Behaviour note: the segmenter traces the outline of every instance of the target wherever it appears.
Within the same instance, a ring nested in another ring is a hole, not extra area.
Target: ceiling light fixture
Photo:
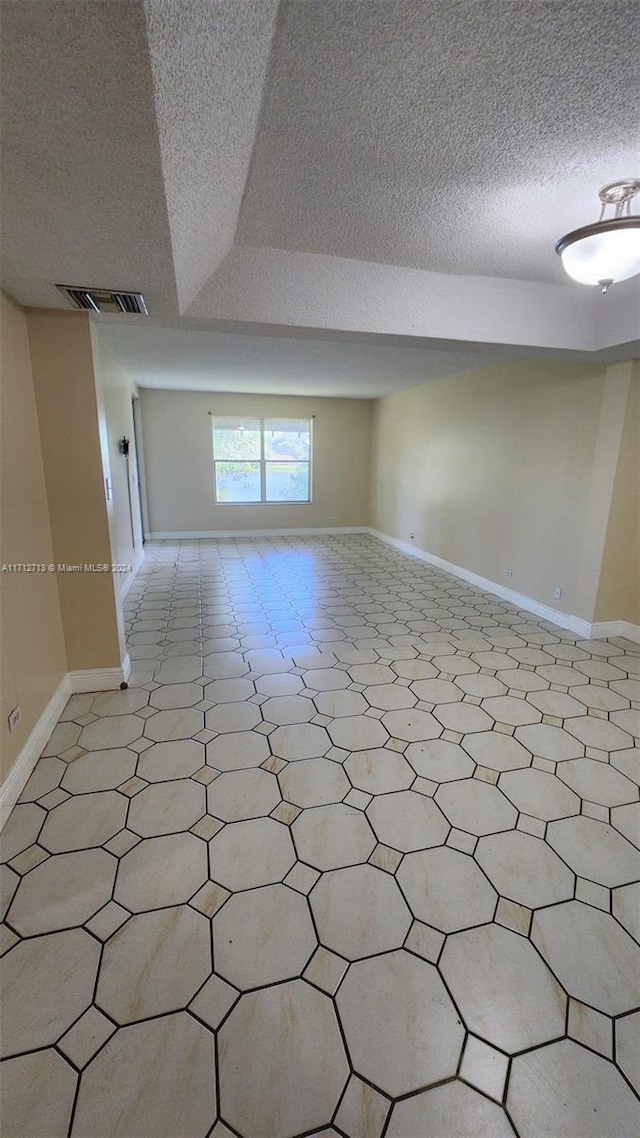
[[[602,292],[606,293],[610,285],[629,278],[640,273],[640,215],[631,215],[631,200],[640,190],[640,178],[629,178],[613,182],[601,188],[598,195],[602,205],[599,221],[572,231],[561,238],[555,247],[569,276],[580,283],[601,286]],[[614,213],[605,219],[604,215],[608,206],[613,206]]]

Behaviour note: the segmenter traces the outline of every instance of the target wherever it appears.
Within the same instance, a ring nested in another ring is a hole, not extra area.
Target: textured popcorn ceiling
[[[144,290],[150,308],[167,316],[177,315],[176,291],[143,12],[140,4],[126,0],[87,4],[85,0],[12,0],[2,4],[2,284],[20,303],[45,307],[68,307],[54,287],[56,283]]]
[[[270,98],[264,108],[239,230],[241,242],[454,273],[489,275],[562,282],[564,273],[552,245],[564,231],[597,218],[597,190],[602,183],[636,171],[639,155],[637,66],[640,43],[637,0],[404,0],[322,0],[318,3],[284,3],[274,49]]]
[[[143,291],[152,319],[122,318],[118,324],[184,330],[180,342],[185,375],[201,367],[203,354],[191,331],[294,335],[300,345],[322,336],[429,348],[428,375],[460,369],[459,352],[634,354],[640,337],[639,279],[615,287],[608,298],[569,282],[552,247],[559,234],[597,217],[597,189],[604,181],[639,172],[637,68],[640,37],[635,0],[297,0],[3,0],[2,287],[24,305],[65,308],[57,282]],[[229,355],[229,382],[240,382],[240,350]],[[345,379],[343,357],[332,354],[333,384]],[[317,358],[311,348],[302,374],[312,383]],[[401,382],[413,373],[410,365],[395,372]],[[372,364],[367,383],[375,388],[378,372]]]
[[[167,206],[181,309],[192,300],[231,249],[254,140],[278,0],[145,0]]]

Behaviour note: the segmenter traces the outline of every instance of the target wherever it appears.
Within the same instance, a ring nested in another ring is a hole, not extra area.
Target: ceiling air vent
[[[149,315],[143,294],[95,288],[85,288],[57,285],[57,287],[75,308],[102,313],[116,313]]]

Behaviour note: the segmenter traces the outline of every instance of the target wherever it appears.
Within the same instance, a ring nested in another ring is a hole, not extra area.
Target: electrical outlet
[[[513,569],[511,568],[505,568],[504,573],[505,577],[508,578],[512,578],[513,576]]]
[[[560,600],[563,594],[563,590],[562,586],[558,585],[554,589],[553,595],[556,600]]]
[[[18,704],[10,713],[8,717],[8,723],[9,733],[13,733],[18,726],[21,719],[21,710]]]

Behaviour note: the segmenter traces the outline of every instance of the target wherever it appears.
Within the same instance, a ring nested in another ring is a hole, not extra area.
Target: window
[[[225,417],[213,417],[214,484],[216,502],[223,504],[254,503],[307,502],[311,500],[310,466],[311,462],[311,421],[307,419],[249,419]]]

